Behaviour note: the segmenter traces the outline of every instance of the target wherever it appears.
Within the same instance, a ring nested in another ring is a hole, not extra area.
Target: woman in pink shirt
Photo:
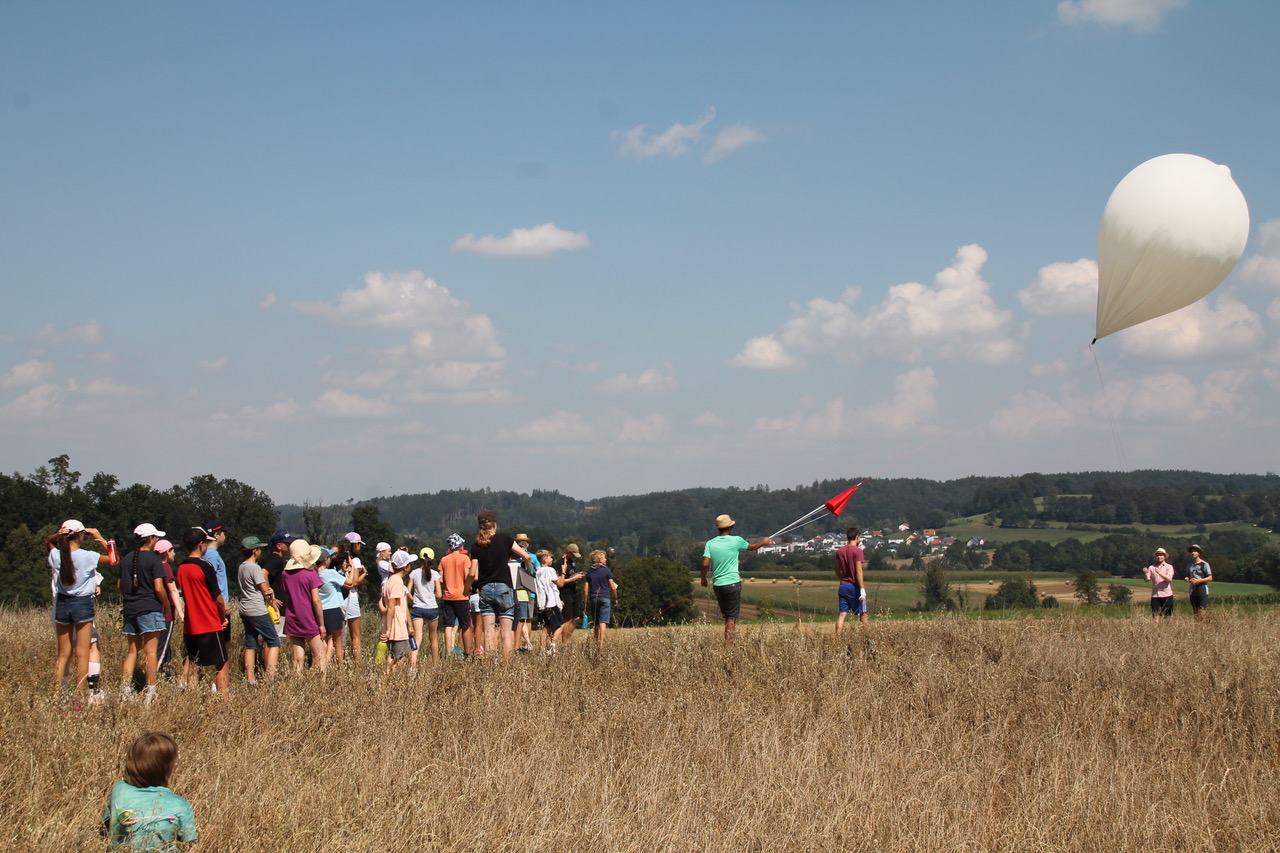
[[[1154,563],[1144,569],[1144,575],[1147,580],[1152,583],[1151,604],[1152,616],[1157,619],[1172,615],[1173,609],[1173,597],[1172,582],[1174,575],[1173,566],[1167,562],[1167,551],[1159,547],[1154,553]]]

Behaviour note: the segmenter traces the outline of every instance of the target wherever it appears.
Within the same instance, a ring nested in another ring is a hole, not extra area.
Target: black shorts
[[[439,601],[441,619],[445,628],[459,628],[464,631],[471,627],[470,604],[468,600],[446,600]]]
[[[1194,609],[1207,609],[1209,601],[1209,593],[1201,586],[1196,586],[1190,594],[1190,603]]]
[[[324,626],[325,632],[330,634],[341,633],[345,624],[345,614],[342,608],[327,609],[322,611],[324,619]]]
[[[727,620],[737,620],[740,614],[742,590],[742,584],[740,582],[732,584],[712,587],[723,618]]]
[[[223,632],[219,630],[202,634],[184,635],[187,658],[198,666],[209,666],[220,667],[228,662],[228,648],[223,638]]]
[[[548,631],[554,631],[563,625],[565,621],[560,607],[553,607],[540,610],[539,614],[545,626]]]
[[[578,599],[574,598],[563,598],[560,611],[563,623],[575,623],[581,616],[581,611]]]
[[[1171,616],[1173,613],[1173,596],[1165,597],[1151,597],[1151,611],[1154,616]]]

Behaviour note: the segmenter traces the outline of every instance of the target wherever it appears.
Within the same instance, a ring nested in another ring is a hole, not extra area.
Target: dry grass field
[[[598,654],[583,633],[559,656],[424,666],[416,680],[383,678],[356,667],[322,681],[306,673],[250,692],[237,674],[230,702],[162,686],[162,700],[150,707],[115,702],[75,711],[48,689],[53,647],[46,612],[0,611],[0,849],[101,850],[94,828],[128,742],[143,730],[164,729],[176,735],[182,749],[172,787],[193,802],[202,838],[197,849],[212,851],[818,851],[1274,851],[1280,847],[1280,612],[1245,617],[1220,611],[1210,623],[1081,617],[1043,621],[985,621],[961,617],[873,622],[837,638],[829,626],[743,625],[734,648],[722,649],[717,626],[621,632]],[[120,638],[109,626],[104,632],[106,685],[120,664]]]

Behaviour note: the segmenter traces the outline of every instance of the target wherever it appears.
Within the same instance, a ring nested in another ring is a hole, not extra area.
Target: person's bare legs
[[[143,634],[126,634],[125,638],[127,643],[125,656],[122,662],[121,677],[121,686],[123,690],[131,687],[136,668],[138,652],[142,644]]]
[[[159,632],[149,632],[142,635],[142,644],[144,659],[146,687],[154,690],[159,666]]]
[[[502,652],[504,663],[510,664],[514,648],[514,634],[512,620],[510,617],[503,617],[499,620],[500,624],[499,628],[501,635]]]
[[[847,612],[842,611],[838,615],[835,625],[835,632],[838,634],[842,633],[844,629],[847,615]]]
[[[724,639],[725,646],[731,644],[734,638],[736,630],[736,619],[725,618]]]
[[[359,660],[361,656],[361,640],[360,629],[361,617],[356,617],[347,620],[347,632],[350,636],[351,648],[351,655],[353,660]]]
[[[438,620],[429,620],[427,624],[428,641],[430,650],[430,658],[433,663],[437,663],[439,659],[438,638]],[[422,641],[420,637],[419,642],[419,649],[421,649]]]

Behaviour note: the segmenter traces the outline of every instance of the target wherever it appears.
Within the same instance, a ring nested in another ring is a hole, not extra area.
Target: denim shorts
[[[484,615],[492,615],[501,619],[513,620],[515,611],[515,595],[511,586],[504,583],[494,582],[483,585],[480,592],[479,612]]]
[[[594,622],[607,625],[611,620],[611,611],[612,601],[610,597],[592,597],[590,600],[590,611]]]
[[[274,624],[268,615],[248,616],[240,613],[240,618],[244,628],[244,645],[246,650],[258,650],[260,646],[268,648],[281,648],[281,641]]]
[[[165,627],[165,623],[162,612],[150,612],[131,617],[125,617],[123,621],[122,632],[127,635],[137,635],[149,633],[157,633],[163,631]]]
[[[438,608],[431,608],[411,607],[411,618],[416,619],[422,619],[429,622],[436,622],[439,618],[440,612]]]
[[[530,606],[528,601],[523,601],[517,600],[515,617],[517,621],[528,621],[530,617]]]
[[[59,593],[56,597],[54,611],[54,620],[56,624],[67,625],[89,623],[93,622],[95,617],[95,599],[94,595],[82,596],[70,596]]]

